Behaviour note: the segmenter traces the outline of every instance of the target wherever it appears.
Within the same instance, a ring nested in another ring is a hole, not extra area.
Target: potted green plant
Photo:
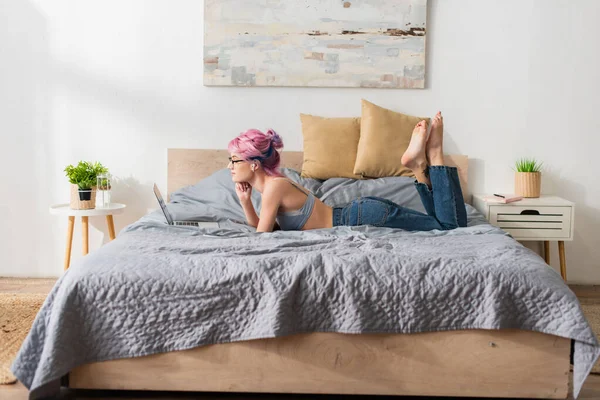
[[[76,209],[86,209],[95,208],[95,193],[98,175],[108,172],[108,169],[98,162],[93,163],[85,161],[80,161],[76,166],[72,165],[67,166],[64,170],[71,184],[71,208]]]
[[[540,197],[541,189],[541,171],[542,163],[532,158],[521,158],[515,162],[515,194],[528,198],[535,198]]]

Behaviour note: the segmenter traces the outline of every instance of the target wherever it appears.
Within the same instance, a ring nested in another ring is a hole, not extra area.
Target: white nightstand
[[[505,204],[497,203],[488,203],[483,200],[484,194],[473,195],[473,206],[483,214],[492,225],[496,225],[509,233],[518,241],[544,241],[544,252],[545,260],[549,265],[549,241],[558,241],[561,274],[564,280],[567,281],[564,241],[573,241],[574,227],[574,218],[575,204],[559,197],[544,195],[538,198],[528,198],[515,202]]]
[[[111,203],[109,207],[92,209],[78,210],[71,209],[69,204],[58,204],[50,207],[50,214],[67,215],[69,223],[68,228],[64,267],[65,272],[69,268],[70,262],[72,241],[75,217],[78,216],[82,218],[82,230],[83,252],[84,255],[88,254],[89,245],[88,244],[88,217],[93,216],[105,216],[106,218],[110,240],[116,239],[115,230],[114,226],[113,215],[120,214],[124,211],[127,205],[119,203]]]

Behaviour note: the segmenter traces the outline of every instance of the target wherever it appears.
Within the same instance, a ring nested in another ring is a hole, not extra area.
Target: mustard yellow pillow
[[[406,115],[380,107],[363,99],[360,133],[360,138],[357,150],[356,161],[353,172],[364,177],[410,176],[414,177],[413,172],[401,164],[400,159],[408,147],[415,125],[424,118],[429,125],[431,119]]]
[[[358,179],[362,178],[353,173],[356,159],[356,153],[360,135],[360,118],[328,118],[304,114],[300,114],[303,135],[304,157],[301,176],[309,178],[324,179],[339,177]]]

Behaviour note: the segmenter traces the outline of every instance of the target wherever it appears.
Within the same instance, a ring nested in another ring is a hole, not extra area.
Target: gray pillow
[[[359,197],[373,196],[387,199],[401,206],[410,208],[418,211],[425,212],[418,193],[414,184],[415,179],[408,177],[386,177],[382,178],[363,180],[357,180],[345,178],[334,178],[324,181],[315,194],[326,204],[332,206],[342,206]]]
[[[282,172],[289,178],[309,190],[325,203],[330,206],[342,206],[359,197],[373,196],[383,197],[400,205],[424,212],[424,210],[414,184],[414,179],[406,177],[390,177],[366,180],[356,180],[348,178],[333,178],[324,181],[300,176],[299,172],[288,168],[282,168]],[[171,194],[171,202],[198,206],[198,216],[207,215],[212,216],[214,220],[223,219],[245,220],[245,216],[237,195],[229,170],[223,169],[216,172],[194,185],[185,187]],[[254,208],[259,212],[261,203],[261,195],[254,189],[251,198]]]
[[[235,191],[235,186],[228,169],[221,169],[193,185],[187,186],[174,192],[170,196],[171,203],[178,206],[168,208],[174,213],[178,213],[176,219],[197,220],[217,220],[229,219],[239,221],[245,221],[245,215]],[[291,179],[299,183],[314,192],[321,184],[319,180],[301,178],[299,172],[283,167],[282,172]],[[252,190],[251,200],[258,214],[261,204],[261,195],[256,190]]]
[[[222,169],[192,185],[187,186],[172,193],[170,196],[171,203],[188,206],[186,207],[173,207],[177,210],[186,210],[185,219],[207,219],[201,217],[208,217],[212,220],[230,219],[234,220],[245,221],[245,216],[238,198],[235,192],[235,187],[228,169]],[[253,190],[252,197],[251,197],[255,207],[260,204],[260,194]],[[194,215],[189,215],[190,210],[194,210]],[[183,215],[177,218],[182,219]]]

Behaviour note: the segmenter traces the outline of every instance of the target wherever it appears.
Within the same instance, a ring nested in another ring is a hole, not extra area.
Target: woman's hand
[[[245,182],[240,182],[242,183],[236,183],[235,186],[236,193],[241,203],[247,203],[251,202],[252,187],[249,183]]]

